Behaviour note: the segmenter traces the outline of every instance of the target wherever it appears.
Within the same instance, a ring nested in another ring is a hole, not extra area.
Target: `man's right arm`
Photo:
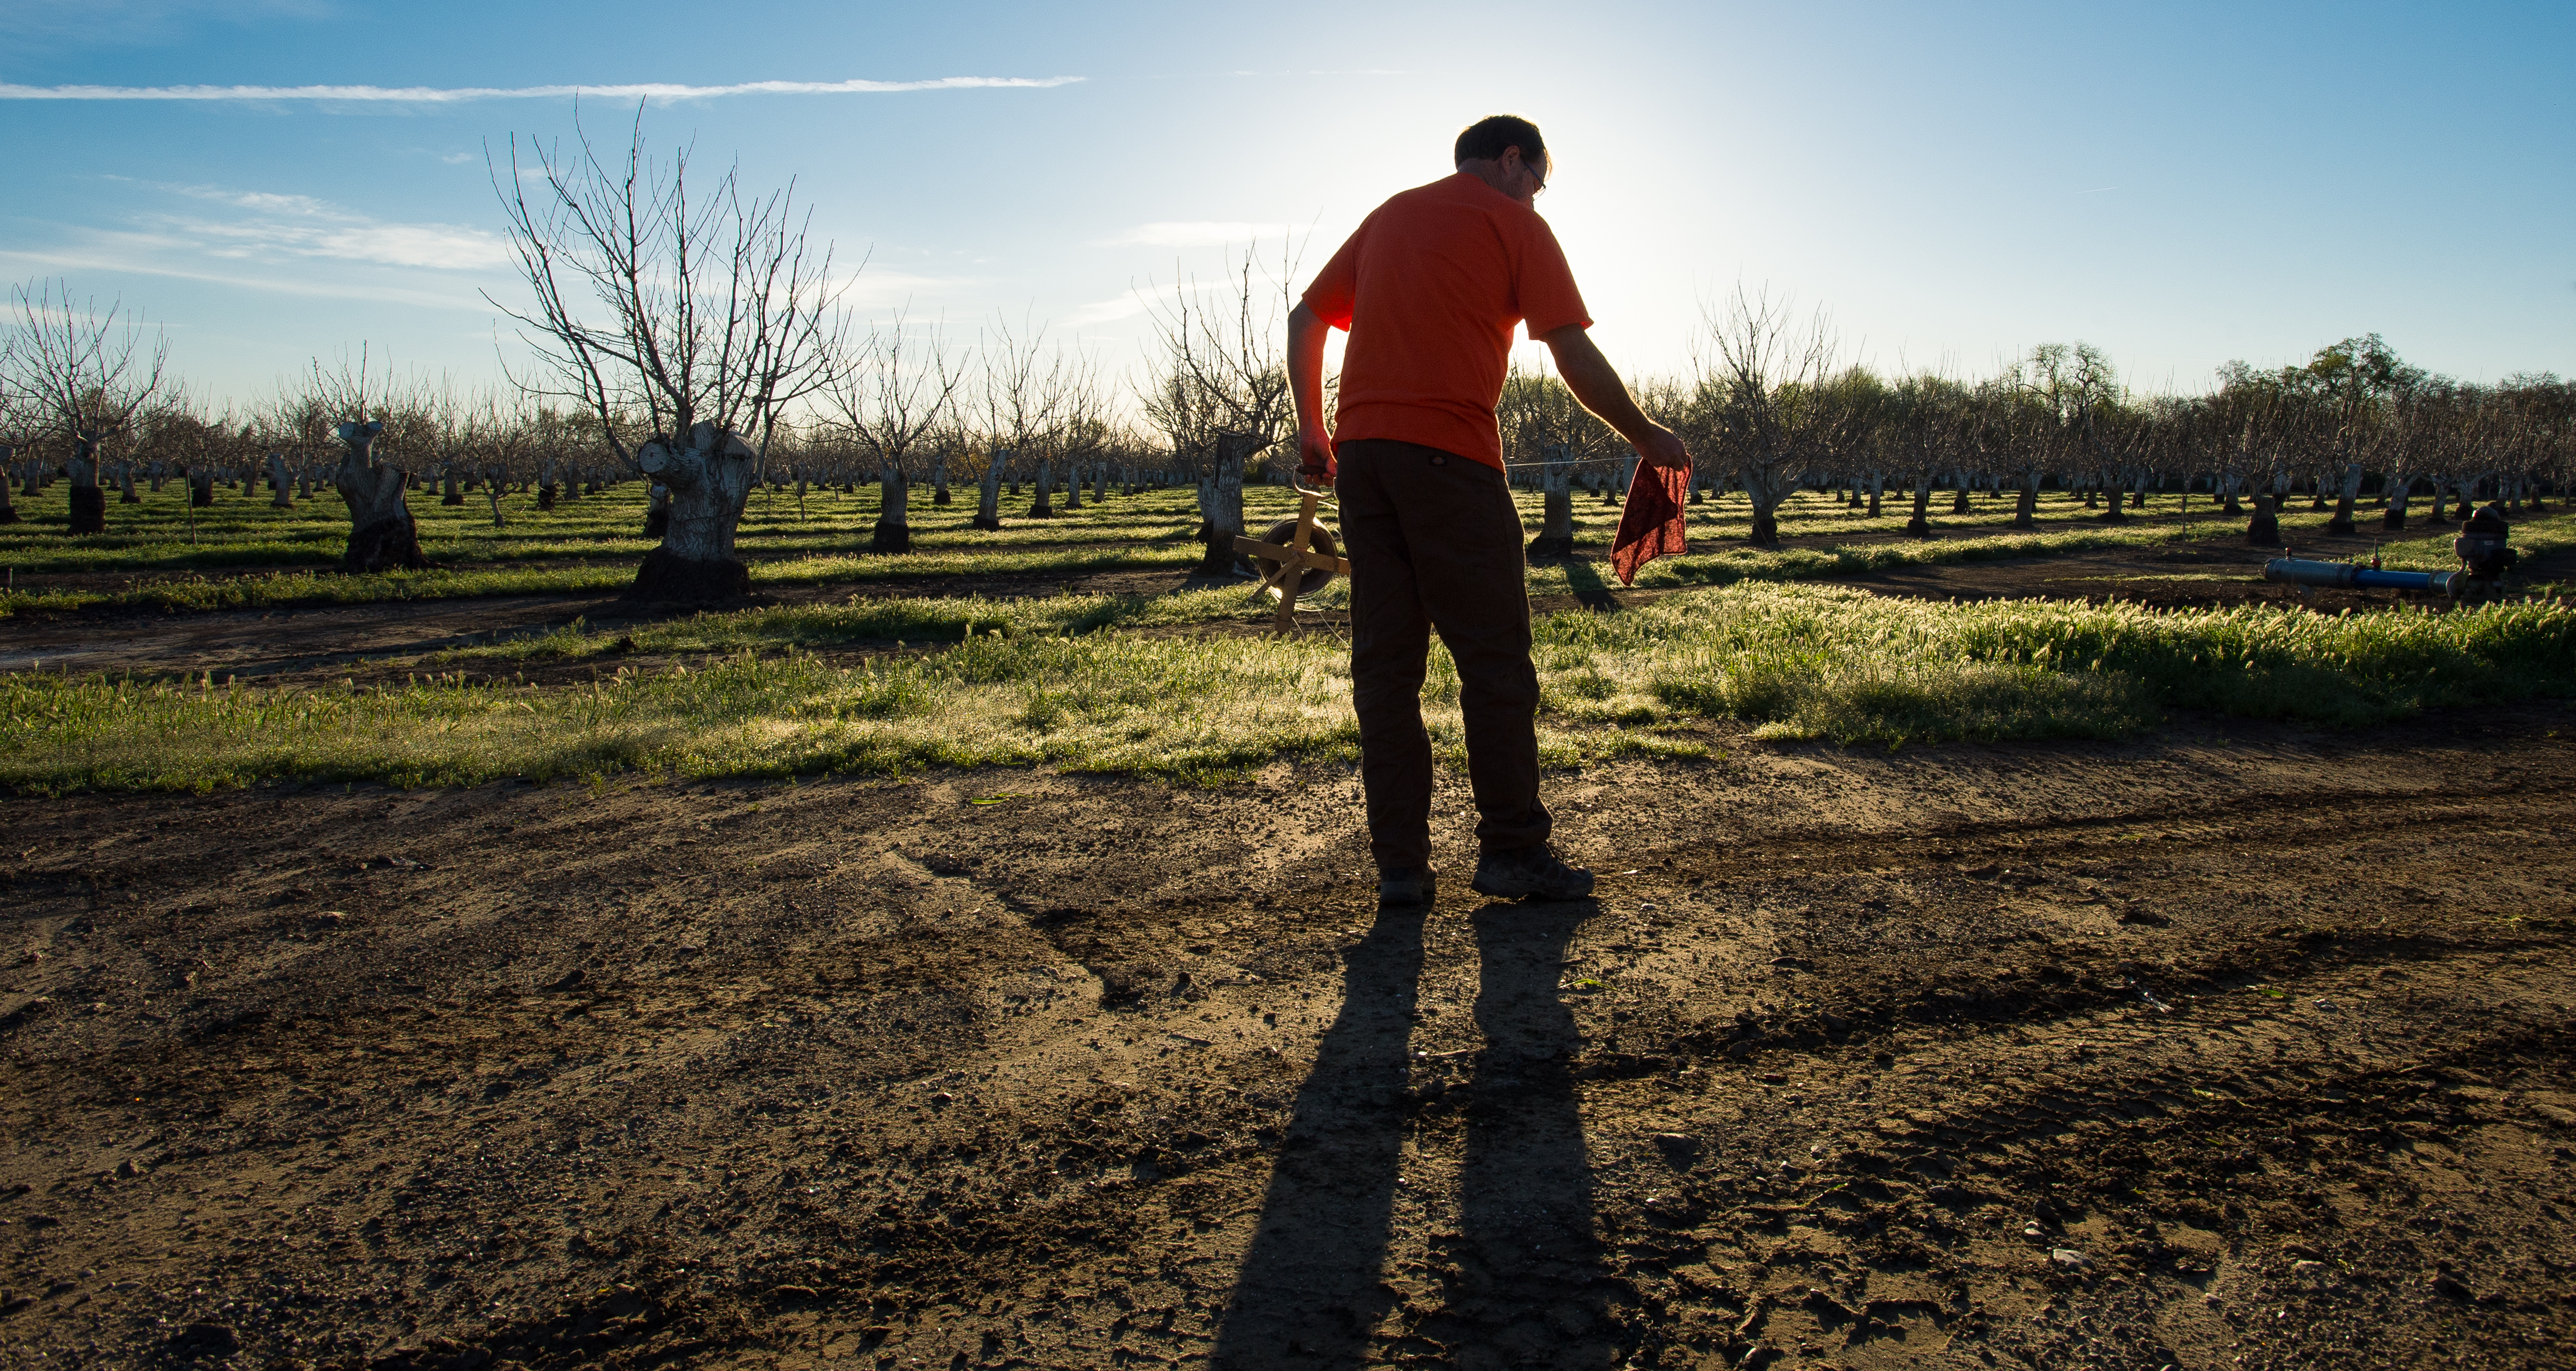
[[[1631,443],[1643,460],[1654,466],[1688,470],[1691,459],[1678,435],[1643,414],[1617,373],[1579,323],[1558,328],[1544,335],[1562,378],[1577,400]]]
[[[1288,370],[1296,421],[1296,441],[1300,476],[1313,484],[1329,485],[1334,477],[1332,445],[1324,423],[1322,385],[1323,362],[1330,326],[1302,300],[1289,314]]]

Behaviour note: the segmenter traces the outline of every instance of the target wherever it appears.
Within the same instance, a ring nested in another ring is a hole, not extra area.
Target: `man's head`
[[[1528,120],[1512,115],[1493,115],[1475,122],[1460,133],[1455,146],[1455,164],[1458,170],[1476,175],[1501,193],[1527,204],[1544,187],[1553,167],[1538,128]]]

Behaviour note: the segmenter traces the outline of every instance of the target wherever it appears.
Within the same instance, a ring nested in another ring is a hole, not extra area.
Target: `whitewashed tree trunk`
[[[422,569],[427,565],[418,545],[416,526],[408,510],[405,473],[389,462],[378,462],[372,450],[384,427],[380,421],[341,423],[336,430],[345,450],[332,480],[351,513],[352,529],[342,565],[349,572],[377,572],[394,568]]]
[[[908,481],[894,465],[888,464],[879,470],[880,514],[872,533],[871,552],[901,554],[911,551],[908,521]]]
[[[1082,506],[1084,477],[1084,467],[1079,463],[1069,463],[1064,506],[1065,513],[1078,512]]]
[[[947,483],[947,460],[945,452],[934,454],[932,476],[934,485],[933,506],[944,507],[951,503],[951,496]]]
[[[282,458],[282,454],[270,453],[269,458],[269,480],[273,490],[272,507],[282,509],[294,508],[293,479]]]
[[[16,449],[14,445],[0,444],[0,525],[15,524],[21,522],[22,517],[15,506],[12,491],[14,480],[13,461]]]
[[[2406,527],[2413,474],[2400,468],[2388,474],[2388,497],[2382,520],[2384,529],[2395,531]]]
[[[1543,497],[1542,531],[1530,544],[1528,551],[1533,556],[1571,556],[1573,537],[1572,491],[1573,448],[1567,445],[1550,445],[1542,449],[1539,487]]]
[[[1035,478],[1033,503],[1027,514],[1033,518],[1050,518],[1056,513],[1051,502],[1052,465],[1049,459],[1040,458]]]
[[[1239,569],[1240,558],[1233,550],[1233,538],[1245,531],[1243,492],[1243,476],[1248,457],[1260,444],[1252,434],[1224,433],[1217,436],[1215,473],[1208,483],[1204,499],[1208,530],[1201,574],[1230,575]]]
[[[669,518],[661,546],[646,556],[630,593],[640,598],[690,602],[728,599],[749,593],[748,569],[734,554],[735,533],[754,479],[759,454],[738,435],[703,421],[692,426],[684,440],[657,439],[646,443],[638,454],[638,467],[670,490]]]
[[[2039,488],[2043,473],[2038,466],[2034,465],[2024,469],[2017,497],[2013,527],[2027,529],[2035,527]]]
[[[2362,463],[2349,461],[2344,467],[2338,489],[2336,511],[2326,526],[2329,533],[2350,534],[2356,531],[2354,515],[2363,476]]]
[[[1002,527],[999,512],[1000,493],[1004,466],[1013,456],[1013,449],[997,448],[990,453],[987,470],[980,483],[979,508],[971,523],[974,528],[986,531],[998,531]]]
[[[75,435],[73,455],[65,465],[70,478],[69,499],[69,533],[76,534],[104,532],[105,497],[98,483],[100,467],[97,457],[97,437],[90,434]]]
[[[1776,519],[1777,508],[1797,487],[1797,482],[1782,478],[1776,467],[1747,463],[1738,469],[1738,482],[1745,489],[1751,508],[1750,541],[1762,546],[1776,546],[1779,540]]]

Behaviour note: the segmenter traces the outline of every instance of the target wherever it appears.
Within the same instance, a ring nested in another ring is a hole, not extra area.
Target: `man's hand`
[[[1681,439],[1671,431],[1659,425],[1653,425],[1650,433],[1643,435],[1646,440],[1632,443],[1644,463],[1657,467],[1687,471],[1691,468],[1692,459]]]
[[[1300,425],[1295,436],[1296,449],[1299,455],[1298,478],[1311,487],[1329,488],[1336,478],[1336,462],[1332,443],[1329,437]]]

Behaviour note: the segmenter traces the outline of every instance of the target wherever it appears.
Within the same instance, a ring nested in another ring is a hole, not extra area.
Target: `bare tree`
[[[624,156],[605,160],[585,134],[572,155],[511,140],[507,171],[492,169],[518,266],[535,299],[525,312],[492,302],[520,323],[544,370],[519,382],[537,394],[571,400],[595,417],[615,457],[670,492],[664,541],[640,567],[634,592],[654,598],[698,601],[748,593],[748,571],[732,550],[745,499],[762,470],[768,445],[789,408],[823,384],[845,329],[828,245],[808,246],[809,215],[796,217],[790,187],[763,197],[745,194],[730,167],[701,200],[688,178],[690,151],[682,147],[666,163],[647,159],[640,104]]]
[[[1300,259],[1295,240],[1282,239],[1278,272],[1260,265],[1257,243],[1239,259],[1228,256],[1225,288],[1210,301],[1186,275],[1176,280],[1169,303],[1157,302],[1152,314],[1161,356],[1140,396],[1149,419],[1174,438],[1176,456],[1207,465],[1199,480],[1205,547],[1201,574],[1230,574],[1239,568],[1232,540],[1244,531],[1242,488],[1246,469],[1290,435],[1295,421],[1286,365],[1285,320],[1293,304],[1290,286]]]
[[[871,551],[883,553],[909,553],[908,500],[916,452],[928,444],[946,418],[964,374],[953,363],[935,325],[915,341],[903,311],[898,310],[883,329],[873,329],[851,365],[833,367],[824,390],[849,437],[875,459],[880,492],[880,514],[872,534]]]
[[[1705,313],[1707,351],[1695,355],[1691,443],[1726,452],[1752,505],[1751,541],[1764,546],[1778,545],[1776,510],[1827,454],[1828,428],[1836,420],[1825,391],[1834,371],[1836,343],[1821,310],[1804,322],[1794,321],[1785,302],[1775,303],[1766,293],[1748,297],[1740,286],[1723,308]]]
[[[37,421],[68,445],[70,533],[104,532],[105,495],[100,483],[102,444],[129,436],[130,426],[164,384],[167,340],[113,300],[102,312],[94,299],[75,306],[67,282],[28,282],[14,288],[10,340],[0,356],[6,367],[6,387],[24,398]]]

